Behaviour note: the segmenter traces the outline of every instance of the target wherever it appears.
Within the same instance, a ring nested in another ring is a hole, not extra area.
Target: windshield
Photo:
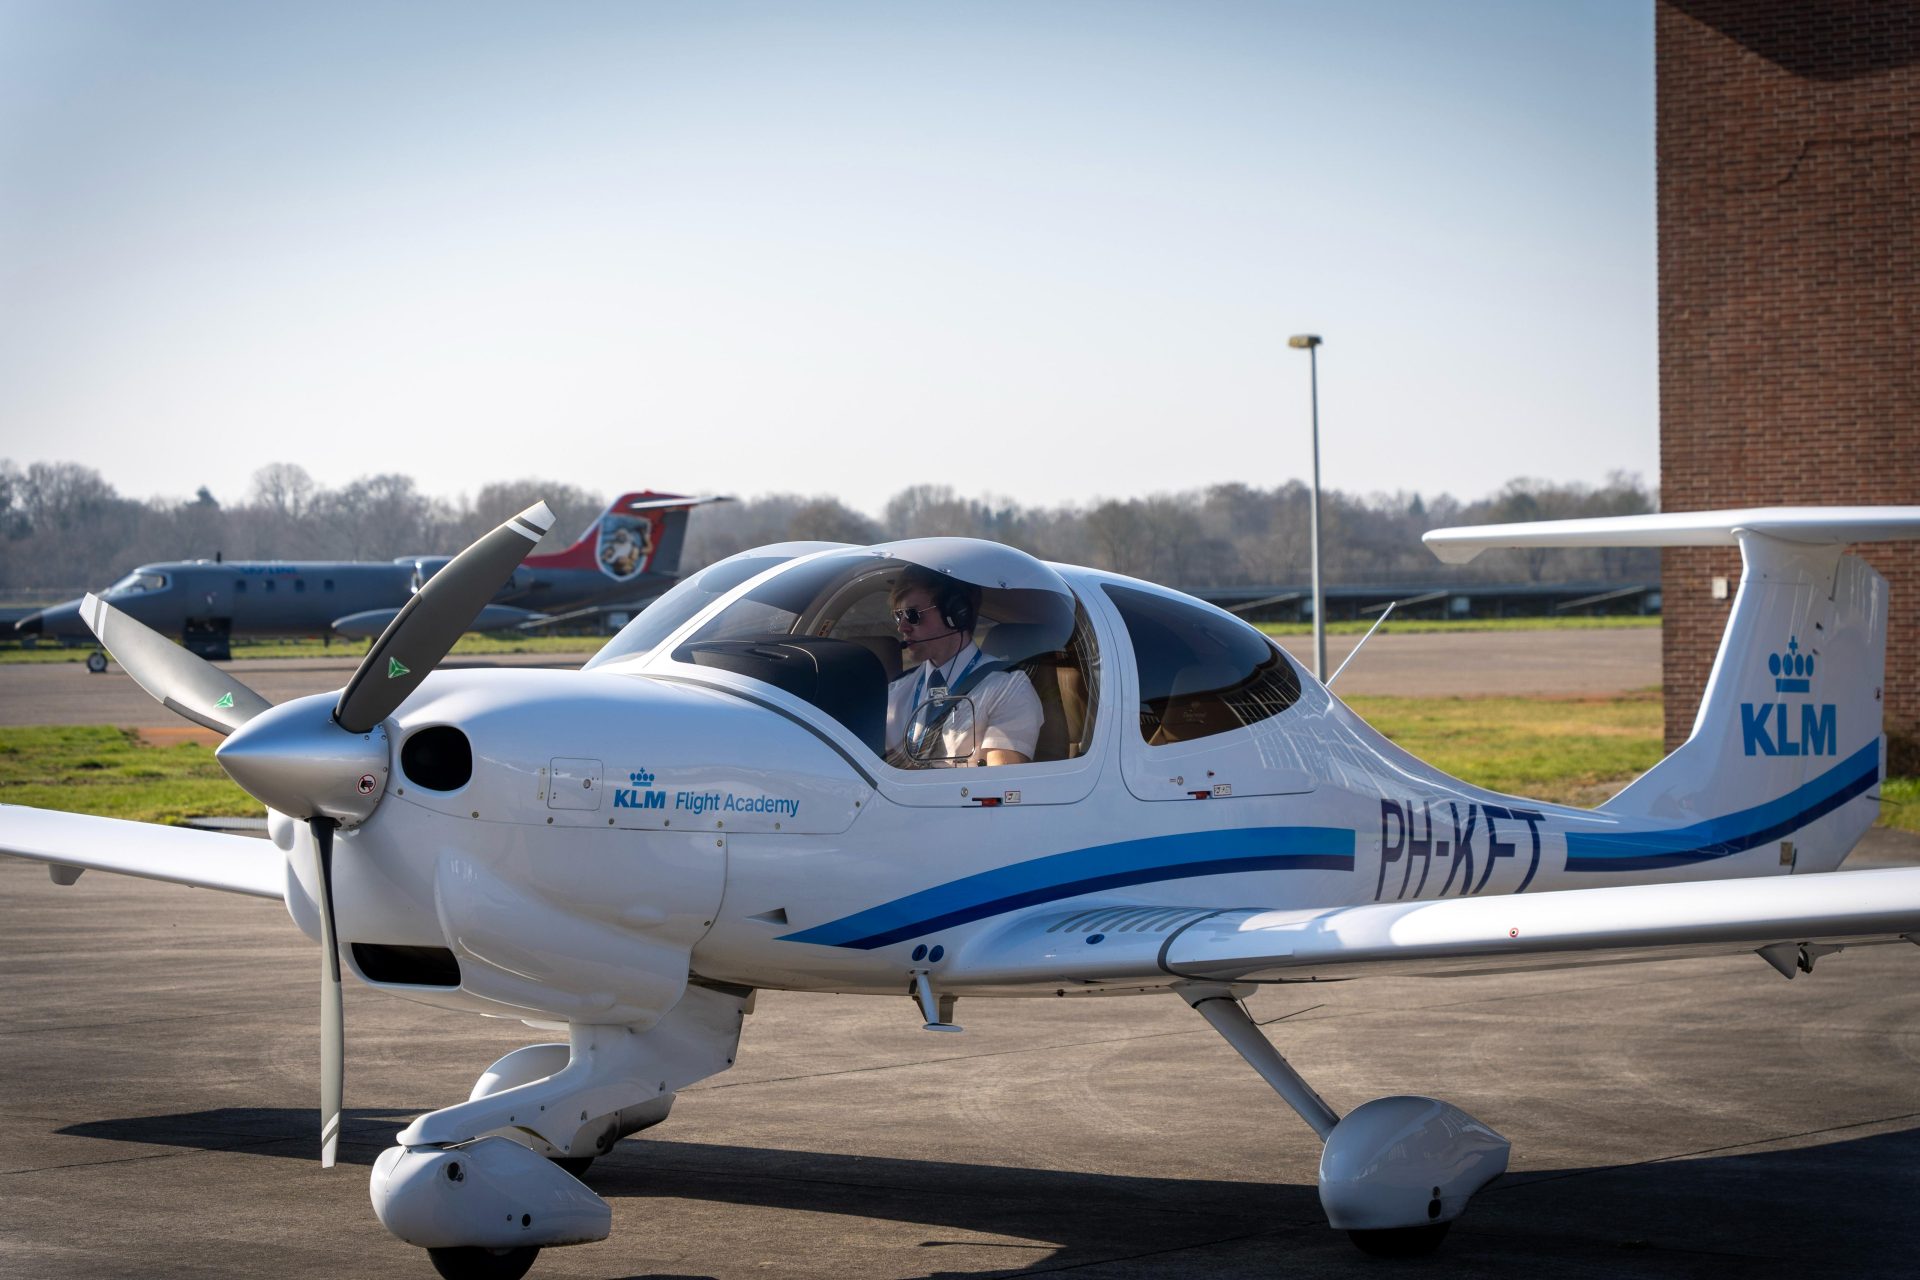
[[[105,595],[112,596],[123,596],[165,589],[168,581],[166,574],[143,569],[132,572],[109,588]]]
[[[653,600],[582,668],[591,669],[613,661],[648,653],[703,609],[738,586],[777,565],[817,551],[842,547],[846,544],[819,542],[790,542],[745,551],[715,563],[680,581]]]
[[[903,742],[909,719],[932,703],[939,724],[955,741],[936,756],[939,763],[1014,763],[1035,759],[1040,739],[1064,741],[1063,734],[1044,734],[1047,711],[1028,666],[1055,661],[1073,644],[1076,598],[1057,574],[1027,554],[996,544],[960,539],[925,539],[825,554],[789,565],[716,608],[671,654],[672,661],[746,676],[779,688],[825,711],[879,755],[889,755]],[[941,699],[968,705],[943,710]]]

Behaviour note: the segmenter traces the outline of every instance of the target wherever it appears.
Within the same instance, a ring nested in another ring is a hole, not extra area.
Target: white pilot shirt
[[[970,724],[963,712],[952,715],[942,729],[943,744],[937,759],[925,763],[945,766],[983,763],[988,750],[1010,750],[1032,758],[1043,720],[1042,705],[1026,673],[1018,671],[994,671],[977,680],[963,696],[973,704]],[[886,740],[890,748],[902,746],[915,709],[929,700],[929,687],[954,688],[972,669],[989,661],[971,641],[935,672],[934,664],[925,661],[893,681],[889,687]],[[963,755],[971,737],[972,755]]]

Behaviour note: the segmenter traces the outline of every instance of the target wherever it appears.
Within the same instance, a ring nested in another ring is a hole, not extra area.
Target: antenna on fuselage
[[[1389,602],[1379,618],[1325,682],[1325,686],[1330,688],[1364,645],[1387,619],[1393,610],[1397,602]]]

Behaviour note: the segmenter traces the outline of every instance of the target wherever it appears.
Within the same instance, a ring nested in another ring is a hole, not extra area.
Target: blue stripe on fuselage
[[[1870,789],[1879,779],[1879,744],[1877,738],[1824,774],[1781,797],[1749,809],[1674,829],[1612,833],[1568,832],[1566,869],[1571,872],[1644,870],[1686,865],[1729,856],[1766,844],[1812,822]]]
[[[1352,872],[1355,860],[1355,834],[1351,829],[1319,827],[1271,827],[1177,834],[1092,847],[1011,864],[924,890],[824,924],[783,936],[780,940],[869,949],[1020,908],[1111,888],[1199,876],[1261,871],[1312,869]]]

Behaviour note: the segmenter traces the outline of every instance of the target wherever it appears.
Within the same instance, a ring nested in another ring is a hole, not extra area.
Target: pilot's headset
[[[949,578],[936,595],[935,604],[939,611],[942,623],[953,632],[969,632],[973,630],[977,615],[977,598],[974,589],[964,582]]]

